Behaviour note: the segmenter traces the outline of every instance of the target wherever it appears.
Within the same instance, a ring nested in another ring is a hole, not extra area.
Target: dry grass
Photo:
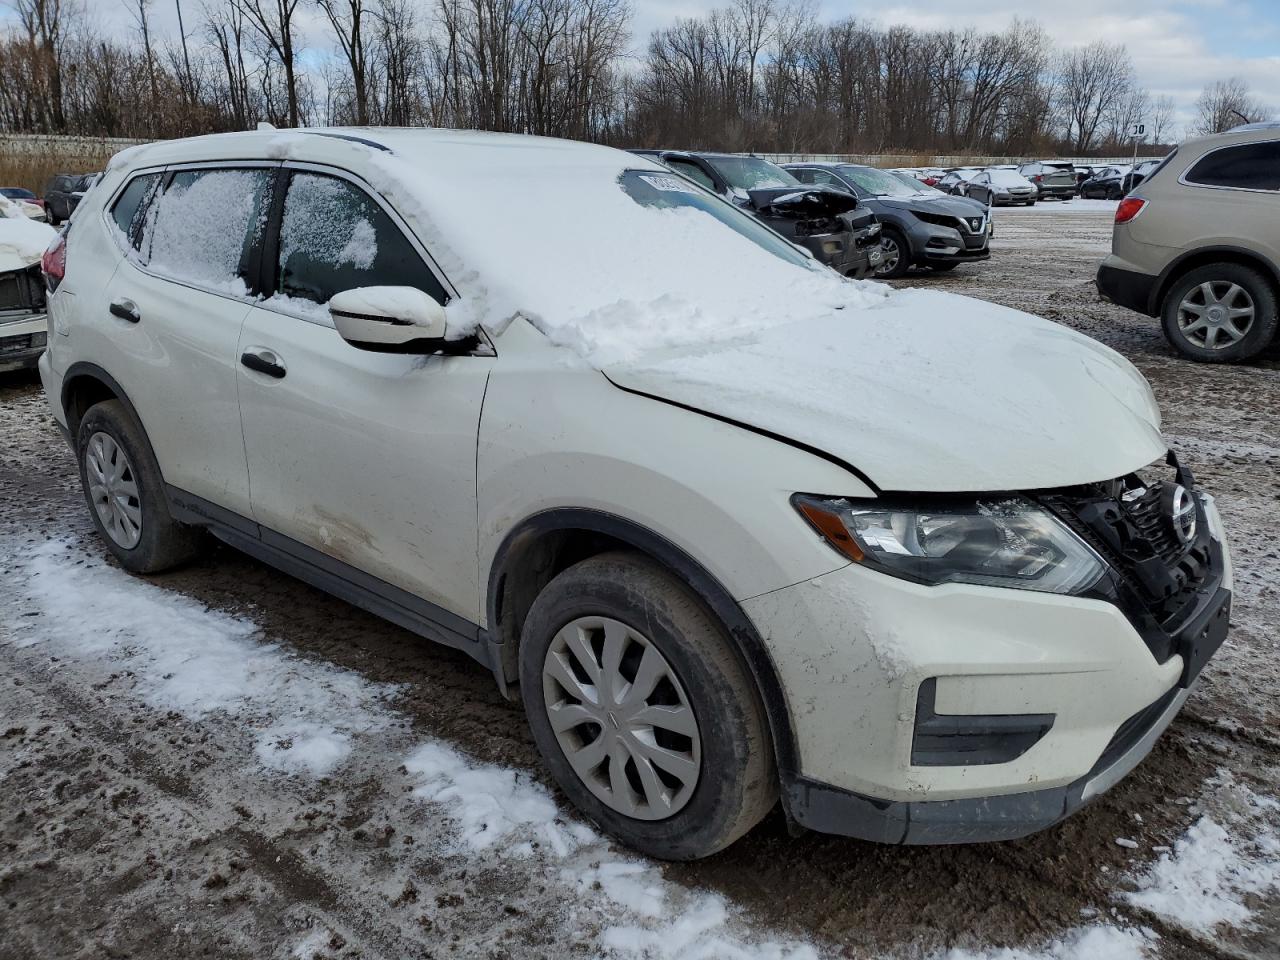
[[[113,147],[102,151],[100,155],[84,155],[69,157],[61,154],[53,155],[7,155],[0,153],[0,186],[24,187],[42,195],[45,186],[53,175],[64,173],[85,173],[103,170],[109,158],[118,148]]]

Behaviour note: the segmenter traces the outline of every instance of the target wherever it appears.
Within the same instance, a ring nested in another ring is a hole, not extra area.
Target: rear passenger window
[[[294,172],[287,191],[280,231],[276,294],[325,305],[336,293],[357,287],[387,285],[416,287],[443,304],[448,300],[445,290],[394,221],[362,190],[342,179],[318,174]]]
[[[1280,190],[1280,140],[1237,145],[1217,150],[1198,160],[1186,175],[1186,180],[1190,183],[1203,185],[1259,190]]]
[[[147,206],[147,201],[160,179],[161,173],[154,173],[135,177],[125,188],[112,208],[111,215],[122,236],[122,241],[135,250],[141,250],[143,221]]]
[[[245,296],[255,269],[254,254],[264,226],[271,172],[265,169],[222,169],[218,170],[185,170],[175,173],[163,192],[150,204],[143,229],[142,248],[154,272],[237,296]]]

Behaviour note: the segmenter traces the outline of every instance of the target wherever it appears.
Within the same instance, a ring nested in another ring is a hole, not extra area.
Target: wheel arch
[[[1253,250],[1228,244],[1221,244],[1196,248],[1181,255],[1170,263],[1161,273],[1152,293],[1148,309],[1149,316],[1158,317],[1163,314],[1164,300],[1172,286],[1187,272],[1212,263],[1227,262],[1257,270],[1268,280],[1274,293],[1280,298],[1280,268],[1268,258]]]
[[[798,771],[797,750],[783,687],[771,657],[758,631],[732,595],[704,566],[671,540],[629,519],[598,510],[559,507],[530,516],[506,535],[496,551],[489,573],[486,599],[487,635],[495,675],[505,695],[514,696],[511,689],[518,675],[519,638],[523,622],[539,591],[559,572],[587,557],[610,550],[623,549],[635,551],[659,563],[692,588],[726,630],[739,657],[748,670],[763,705],[777,767],[784,786]]]
[[[90,407],[97,403],[112,399],[119,400],[139,424],[143,422],[122,386],[108,373],[98,365],[87,361],[79,361],[70,365],[63,375],[60,400],[72,442],[77,434],[80,422]]]

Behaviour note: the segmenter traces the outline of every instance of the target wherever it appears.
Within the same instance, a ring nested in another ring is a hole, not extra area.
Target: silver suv
[[[1191,359],[1210,362],[1241,361],[1257,355],[1274,341],[1277,327],[1277,297],[1280,290],[1280,122],[1243,125],[1225,133],[1186,142],[1169,155],[1117,208],[1111,253],[1098,269],[1097,286],[1103,298],[1161,320],[1165,335],[1174,348]]]

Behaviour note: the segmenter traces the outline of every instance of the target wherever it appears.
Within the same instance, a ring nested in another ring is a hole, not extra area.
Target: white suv
[[[63,245],[46,255],[52,331],[40,368],[52,411],[74,446],[93,519],[110,550],[128,570],[154,572],[192,557],[205,532],[424,636],[467,651],[523,702],[537,743],[556,782],[589,817],[624,841],[661,858],[694,858],[727,846],[780,800],[793,825],[899,844],[1013,838],[1057,822],[1118,780],[1148,752],[1225,636],[1232,575],[1217,510],[1163,443],[1150,387],[1121,356],[1063,327],[983,302],[842,279],[751,217],[650,161],[604,147],[526,137],[434,131],[317,130],[218,135],[126,150],[82,202]]]

